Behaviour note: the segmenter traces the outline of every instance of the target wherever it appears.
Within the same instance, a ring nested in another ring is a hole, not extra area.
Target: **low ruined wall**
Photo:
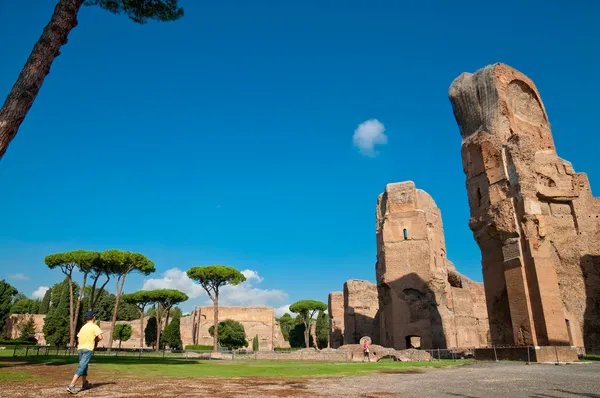
[[[259,341],[259,350],[265,350],[270,351],[277,347],[285,348],[289,348],[289,343],[284,340],[279,324],[275,321],[275,310],[270,307],[230,307],[219,307],[219,320],[232,319],[241,323],[244,327],[249,345],[246,349],[251,350],[253,337],[258,335]],[[209,334],[208,330],[214,323],[214,311],[212,306],[199,307],[200,319],[200,327],[198,333],[197,345],[213,345],[213,336]],[[192,316],[181,317],[181,337],[184,346],[194,344],[193,333],[193,322],[194,320]]]
[[[546,346],[538,347],[531,346],[527,347],[521,347],[499,348],[494,349],[492,348],[478,348],[474,350],[476,360],[492,361],[499,360],[542,362],[572,362],[578,360],[578,354],[577,349],[567,346]]]
[[[19,329],[20,325],[24,324],[31,316],[34,320],[35,326],[35,336],[39,345],[46,345],[45,337],[43,333],[43,328],[45,320],[45,315],[41,314],[11,314],[7,320],[5,328],[6,332],[6,336],[12,339],[18,339],[20,334]]]
[[[244,326],[249,345],[248,350],[252,350],[252,340],[257,334],[259,338],[259,349],[270,351],[277,347],[289,348],[289,342],[284,340],[279,324],[275,321],[275,309],[268,307],[219,307],[219,320],[232,319],[239,322]],[[7,335],[13,339],[19,337],[18,325],[33,316],[36,326],[36,337],[40,345],[46,345],[43,329],[45,315],[14,314],[7,320]],[[213,325],[213,307],[200,307],[201,319],[198,344],[212,346],[213,338],[208,332],[209,327]],[[132,335],[130,339],[121,343],[121,348],[140,348],[140,336],[144,336],[144,330],[148,323],[149,317],[145,317],[142,329],[139,320],[129,321],[118,321],[117,324],[129,324],[132,329]],[[182,342],[184,346],[193,344],[193,321],[192,316],[185,316],[180,319],[180,331]],[[100,326],[103,333],[103,340],[99,342],[98,347],[107,349],[111,328],[111,322],[101,321]],[[112,344],[115,348],[119,346],[119,341],[115,340]]]

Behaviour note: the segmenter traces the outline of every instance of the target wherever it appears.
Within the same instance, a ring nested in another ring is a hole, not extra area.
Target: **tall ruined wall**
[[[485,306],[480,285],[459,274],[447,259],[441,215],[440,211],[429,194],[416,188],[412,181],[387,185],[384,193],[379,196],[377,207],[377,261],[376,270],[380,312],[381,342],[384,346],[402,349],[417,345],[424,348],[467,347],[476,347],[488,344],[487,331],[488,325],[486,311],[481,311]]]
[[[344,344],[344,292],[331,292],[328,297],[328,311],[331,319],[330,332],[330,344],[331,348],[337,348]]]
[[[243,325],[250,344],[247,349],[252,350],[251,340],[257,335],[259,336],[259,350],[271,350],[276,347],[288,348],[290,343],[284,340],[279,324],[275,321],[275,309],[268,307],[219,307],[219,320],[232,319],[238,321]],[[213,307],[199,307],[201,315],[198,345],[213,345],[212,337],[208,332],[209,327],[213,325],[214,314]],[[141,327],[139,319],[132,321],[120,321],[116,324],[129,324],[132,329],[132,337],[127,341],[122,343],[121,348],[139,348]],[[193,316],[185,316],[180,319],[180,331],[182,342],[184,346],[193,344]],[[6,329],[12,339],[18,337],[18,330],[16,326],[31,316],[26,314],[20,315],[15,314],[10,317]],[[44,323],[45,315],[33,315],[36,325],[38,344],[45,345],[45,340],[42,330]],[[97,347],[106,347],[110,331],[111,323],[102,321],[100,325],[104,338]],[[144,328],[146,327],[149,317],[144,317]],[[118,347],[120,341],[114,341],[113,347]]]
[[[360,340],[363,336],[368,336],[372,339],[373,343],[378,343],[380,339],[379,332],[380,332],[378,311],[379,307],[377,289],[376,285],[370,282],[362,280],[348,280],[344,285],[343,299],[344,301],[344,344],[358,344]]]
[[[39,345],[46,345],[45,337],[43,333],[43,328],[45,320],[45,315],[41,314],[11,314],[7,320],[5,327],[6,335],[11,339],[15,339],[19,337],[20,333],[20,326],[29,320],[30,316],[34,319],[35,329],[35,337]]]
[[[494,64],[472,74],[464,73],[453,82],[449,90],[449,96],[462,137],[462,156],[471,215],[469,225],[481,250],[483,274],[493,342],[499,344],[570,345],[600,348],[600,199],[593,198],[586,174],[575,172],[571,164],[557,155],[547,115],[539,94],[533,82],[523,74],[505,64]]]
[[[219,307],[219,320],[232,319],[241,323],[244,327],[249,344],[247,349],[251,350],[252,346],[251,341],[257,334],[259,338],[259,350],[271,350],[277,347],[289,347],[289,342],[284,340],[279,324],[275,321],[275,310],[270,307]],[[213,338],[208,331],[214,322],[214,312],[212,306],[208,307],[199,307],[200,311],[200,327],[198,333],[198,344],[203,345],[213,345]],[[186,345],[193,344],[193,317],[189,316],[181,318],[181,333],[183,344]]]

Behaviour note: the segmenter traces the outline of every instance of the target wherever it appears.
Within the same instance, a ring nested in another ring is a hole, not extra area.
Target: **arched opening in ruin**
[[[406,348],[409,349],[420,349],[421,347],[421,337],[417,335],[409,335],[405,337],[406,341]]]
[[[573,345],[573,340],[572,333],[569,320],[567,318],[566,321],[566,325],[568,333],[569,343],[572,347]]]
[[[463,288],[462,279],[457,273],[451,271],[449,272],[448,273],[448,281],[450,285],[451,286],[457,288]]]
[[[404,240],[407,240],[408,238],[408,233],[407,229],[403,229],[403,232]]]

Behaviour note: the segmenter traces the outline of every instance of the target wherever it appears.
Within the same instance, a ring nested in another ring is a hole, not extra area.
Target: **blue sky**
[[[375,201],[387,183],[411,179],[433,196],[442,212],[449,258],[468,276],[481,281],[480,254],[467,225],[468,207],[460,154],[461,138],[446,94],[450,84],[462,71],[472,72],[491,63],[504,62],[524,72],[535,81],[548,112],[559,154],[589,175],[593,187],[600,187],[600,168],[595,157],[600,146],[597,123],[600,60],[598,51],[600,3],[596,1],[512,0],[487,5],[480,1],[309,1],[299,2],[226,0],[216,2],[181,0],[186,16],[175,23],[139,25],[94,7],[83,8],[78,21],[18,134],[0,164],[0,202],[4,208],[0,228],[0,278],[5,278],[27,294],[61,280],[60,272],[47,270],[42,260],[48,253],[79,248],[100,250],[116,248],[143,252],[158,265],[151,285],[183,283],[174,268],[185,271],[191,266],[222,263],[259,273],[246,288],[231,291],[231,302],[265,303],[277,307],[306,297],[326,301],[328,291],[341,290],[345,279],[375,279]],[[38,0],[29,2],[0,0],[0,37],[4,37],[0,77],[0,95],[7,94],[53,10],[55,1]],[[374,118],[384,125],[388,143],[376,146],[377,156],[364,156],[352,142],[357,125]],[[144,286],[144,277],[129,277],[125,290],[133,291]],[[206,298],[199,294],[189,303],[202,303]]]

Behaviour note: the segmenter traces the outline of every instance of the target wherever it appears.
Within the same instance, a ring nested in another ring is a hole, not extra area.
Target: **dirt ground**
[[[565,365],[561,366],[537,364],[508,363],[484,363],[441,369],[422,369],[405,373],[393,374],[375,373],[370,376],[302,379],[260,378],[166,378],[136,379],[117,374],[97,373],[92,381],[94,388],[76,395],[84,397],[279,397],[438,397],[442,396],[467,397],[579,397],[600,398],[600,363]],[[4,368],[0,371],[23,371],[40,376],[45,380],[6,381],[0,382],[0,397],[62,397],[70,395],[66,392],[66,382],[73,369],[72,365],[54,366],[23,364],[13,364],[8,368]]]

